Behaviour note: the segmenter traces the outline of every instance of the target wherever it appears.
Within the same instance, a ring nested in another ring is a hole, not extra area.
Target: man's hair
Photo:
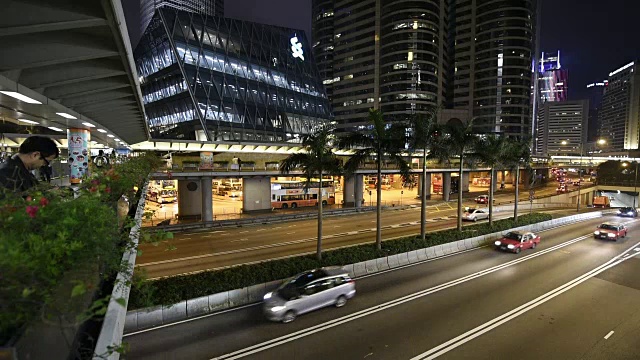
[[[28,154],[36,151],[41,153],[42,157],[49,157],[54,154],[56,158],[59,156],[60,152],[55,142],[51,139],[47,137],[41,136],[30,136],[20,145],[19,150],[19,154]]]

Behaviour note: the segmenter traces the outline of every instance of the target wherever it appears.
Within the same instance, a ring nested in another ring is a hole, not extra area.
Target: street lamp
[[[635,161],[634,188],[633,202],[633,206],[634,210],[636,206],[637,188],[638,170],[638,166],[639,162],[637,161]],[[625,162],[626,163],[622,163],[623,168],[624,167],[627,167],[629,164]]]

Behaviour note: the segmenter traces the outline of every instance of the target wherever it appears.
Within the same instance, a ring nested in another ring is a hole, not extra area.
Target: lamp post
[[[578,166],[578,189],[577,204],[576,211],[579,212],[580,210],[580,200],[581,190],[582,170],[581,168],[583,164],[582,165],[583,157],[583,144],[581,140],[579,148],[580,150],[580,158]],[[568,145],[568,141],[566,140],[562,140],[560,145]]]
[[[634,180],[634,185],[633,204],[633,208],[637,207],[636,206],[637,189],[638,169],[639,162],[637,161],[635,161]],[[628,165],[628,163],[624,162],[626,163],[622,163],[623,167],[627,167]]]

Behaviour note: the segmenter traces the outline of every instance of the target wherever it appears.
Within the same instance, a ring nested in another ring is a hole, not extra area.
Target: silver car
[[[356,294],[355,283],[341,267],[332,267],[313,270],[302,273],[286,281],[276,290],[265,295],[264,300],[263,311],[267,319],[287,323],[293,321],[299,315],[331,305],[341,307]]]
[[[474,221],[474,222],[478,220],[488,219],[489,215],[488,210],[482,209],[472,208],[468,208],[463,214],[462,219],[465,220],[470,221]]]

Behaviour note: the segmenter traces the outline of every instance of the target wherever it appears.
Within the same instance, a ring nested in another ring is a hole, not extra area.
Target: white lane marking
[[[403,224],[394,224],[396,225],[391,225],[390,228],[398,228]]]
[[[537,298],[485,323],[419,355],[410,359],[415,360],[434,359],[474,339],[515,318],[556,297],[578,285],[619,264],[631,258],[622,256],[632,249],[627,249],[624,253],[620,254],[594,269],[542,295]],[[640,254],[636,252],[633,256]]]
[[[358,231],[350,231],[352,232],[347,232],[346,235],[354,235],[358,234]]]
[[[613,330],[609,332],[604,338],[605,339],[607,339],[614,334],[614,331]]]
[[[640,248],[635,248],[634,251],[640,251]]]
[[[232,240],[229,242],[237,242],[248,241],[248,238],[242,238],[240,239]]]
[[[270,340],[211,359],[214,360],[230,360],[237,359],[257,353],[313,334],[331,328],[353,321],[359,318],[367,316],[423,297],[443,290],[475,279],[537,257],[591,237],[590,234],[579,237],[527,256],[507,262],[439,285],[404,296],[342,317]]]
[[[295,232],[287,232],[286,234],[288,235],[295,234]]]
[[[258,232],[268,230],[264,228],[259,229],[255,230],[258,231]]]
[[[238,233],[241,234],[242,234],[250,232],[247,230],[248,231],[242,231]]]

